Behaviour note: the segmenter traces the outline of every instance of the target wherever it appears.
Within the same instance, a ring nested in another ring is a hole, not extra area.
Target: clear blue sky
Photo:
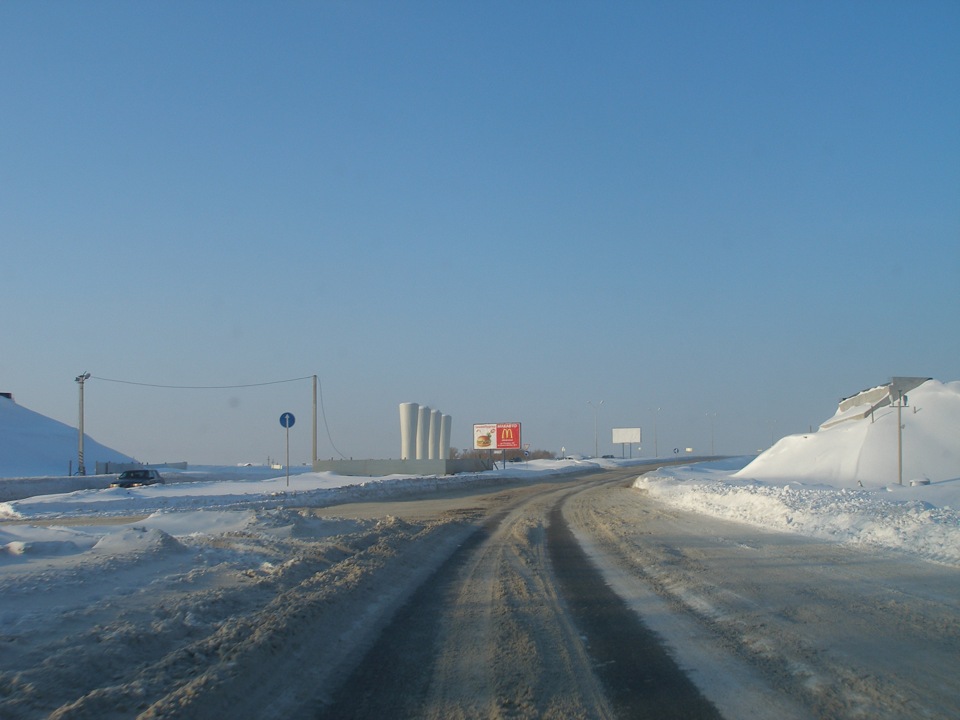
[[[28,408],[76,425],[78,374],[170,386],[247,384],[319,375],[330,438],[321,426],[320,456],[394,457],[399,454],[398,403],[420,401],[453,416],[453,445],[468,446],[473,422],[520,421],[532,447],[592,453],[596,403],[601,452],[611,452],[610,427],[642,427],[650,455],[655,422],[660,455],[684,446],[740,454],[816,425],[834,412],[838,399],[901,374],[960,380],[960,4],[954,2],[84,2],[13,2],[0,3],[0,383]],[[86,429],[96,440],[143,460],[230,463],[283,457],[282,411],[295,412],[291,461],[309,460],[310,382],[228,390],[172,390],[93,380],[86,384]]]

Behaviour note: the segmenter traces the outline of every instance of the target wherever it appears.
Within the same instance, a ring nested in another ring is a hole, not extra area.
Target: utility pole
[[[902,409],[906,400],[906,396],[898,388],[897,409],[898,448],[898,482],[902,487],[903,483],[903,453],[902,432],[903,428],[902,419]]]
[[[889,387],[889,395],[891,402],[895,401],[897,412],[898,446],[898,484],[903,485],[903,442],[902,431],[904,427],[902,420],[902,407],[909,407],[907,394],[927,381],[931,378],[917,377],[892,377]]]
[[[86,476],[84,461],[84,382],[91,377],[90,373],[86,372],[74,378],[79,386],[79,412],[78,435],[78,468],[77,475]]]

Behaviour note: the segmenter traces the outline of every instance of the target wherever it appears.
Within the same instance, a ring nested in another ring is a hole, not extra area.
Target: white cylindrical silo
[[[428,459],[429,438],[430,428],[430,417],[431,409],[427,406],[419,406],[418,419],[416,438],[416,459]]]
[[[439,440],[441,420],[441,412],[436,409],[432,409],[430,416],[430,427],[429,438],[428,459],[439,459]]]
[[[416,403],[409,402],[399,404],[401,439],[401,459],[413,459],[416,455],[416,449],[417,429],[419,405]]]
[[[444,414],[441,419],[440,440],[440,453],[439,458],[445,460],[449,458],[450,454],[451,435],[452,419],[450,415]]]

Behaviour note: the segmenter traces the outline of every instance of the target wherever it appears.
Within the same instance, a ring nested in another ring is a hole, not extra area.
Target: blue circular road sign
[[[284,412],[280,417],[280,423],[282,427],[287,428],[292,427],[295,423],[295,416],[289,412]]]

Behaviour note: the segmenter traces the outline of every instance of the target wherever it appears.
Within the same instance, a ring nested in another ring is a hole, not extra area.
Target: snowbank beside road
[[[241,471],[228,468],[172,472],[165,472],[166,484],[124,489],[120,488],[92,489],[60,494],[42,495],[0,503],[0,522],[7,521],[0,530],[0,560],[14,558],[21,561],[71,554],[88,550],[107,535],[122,532],[131,526],[111,524],[110,518],[148,516],[148,521],[135,521],[137,527],[149,526],[177,537],[204,534],[215,535],[230,531],[237,516],[249,517],[250,511],[287,507],[319,507],[342,503],[378,499],[394,499],[417,493],[451,490],[502,483],[504,479],[529,480],[611,466],[609,461],[586,462],[542,460],[512,465],[507,468],[484,473],[449,476],[393,476],[382,478],[345,477],[328,472],[291,474],[288,486],[286,476],[244,479]],[[187,481],[199,475],[237,478],[205,481]]]
[[[922,486],[888,487],[877,489],[854,489],[789,482],[778,484],[736,478],[728,466],[709,463],[702,466],[686,466],[664,469],[637,479],[633,485],[678,508],[782,531],[794,532],[827,540],[876,546],[913,553],[926,559],[960,566],[960,479]]]
[[[638,479],[634,485],[673,505],[696,512],[824,539],[902,550],[932,560],[960,566],[960,440],[960,382],[942,383],[931,380],[911,391],[908,407],[902,410],[903,484],[899,484],[897,409],[888,406],[868,417],[824,426],[819,432],[787,437],[756,458],[743,458],[716,463],[665,469]]]
[[[543,460],[517,464],[504,470],[448,476],[417,476],[397,475],[380,478],[341,476],[331,472],[290,474],[289,485],[285,476],[256,479],[244,478],[186,482],[193,471],[164,471],[165,484],[126,489],[120,488],[90,489],[58,494],[41,495],[0,503],[0,520],[50,519],[56,517],[118,516],[193,509],[231,509],[287,505],[316,506],[369,499],[397,497],[414,492],[454,489],[468,485],[475,486],[511,478],[528,480],[611,465],[607,460],[600,463]],[[205,474],[227,475],[206,470]]]

